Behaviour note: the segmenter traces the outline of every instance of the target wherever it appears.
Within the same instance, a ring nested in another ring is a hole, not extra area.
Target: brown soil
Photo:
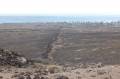
[[[56,67],[60,69],[60,71],[59,72],[51,73],[49,71],[47,75],[41,75],[40,78],[41,76],[46,78],[46,77],[50,79],[57,79],[60,75],[64,75],[68,77],[70,79],[118,79],[120,76],[120,70],[119,72],[120,66],[118,65],[110,66],[106,66],[98,68],[99,67],[94,66],[90,66],[87,68],[82,68],[79,64],[79,66],[72,65],[66,66],[50,65],[47,65],[46,70],[52,67]],[[0,71],[0,76],[4,77],[2,78],[5,79],[18,79],[19,75],[22,73],[25,78],[26,78],[28,77],[24,75],[29,72],[30,73],[31,73],[30,77],[33,79],[35,77],[33,76],[40,73],[35,71],[39,71],[43,68],[40,69],[39,67],[33,68],[33,66],[25,68],[24,68],[9,67],[11,68],[5,67],[0,67],[0,70],[4,70],[1,72]],[[42,66],[45,67],[45,65]]]

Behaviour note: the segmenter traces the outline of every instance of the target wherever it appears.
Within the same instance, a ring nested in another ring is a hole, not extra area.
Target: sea
[[[0,16],[0,23],[28,23],[43,22],[102,22],[100,21],[107,22],[116,21],[120,21],[120,16],[118,15],[111,15],[107,16],[107,15],[102,16],[104,15],[95,16],[91,15],[93,16],[84,16],[80,15],[82,16]]]

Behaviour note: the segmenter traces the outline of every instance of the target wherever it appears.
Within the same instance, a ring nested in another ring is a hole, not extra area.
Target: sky
[[[120,12],[120,0],[0,0],[0,14],[28,14],[67,14],[65,15],[70,14],[119,14]]]

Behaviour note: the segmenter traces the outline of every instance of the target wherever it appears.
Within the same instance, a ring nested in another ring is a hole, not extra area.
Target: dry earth
[[[37,59],[43,57],[49,58],[54,61],[53,62],[62,64],[64,65],[45,65],[37,63],[33,65],[31,65],[26,68],[19,68],[11,66],[0,66],[0,79],[18,79],[18,77],[24,77],[27,79],[26,77],[30,76],[32,79],[37,76],[39,75],[41,79],[60,79],[62,78],[57,78],[62,75],[66,76],[70,79],[119,79],[120,77],[120,51],[120,27],[82,27],[78,27],[79,24],[71,23],[8,23],[10,24],[3,23],[5,24],[0,24],[0,48],[8,49],[9,50],[13,50],[18,53],[20,53],[32,59]],[[91,64],[91,63],[95,63],[96,64]],[[43,78],[43,77],[47,77],[48,78]],[[50,70],[52,67],[52,71]]]
[[[86,68],[82,68],[82,66],[80,65],[78,66],[77,64],[76,66],[74,65],[63,66],[59,65],[46,65],[48,66],[43,65],[39,65],[37,64],[35,68],[35,66],[31,66],[26,68],[22,68],[10,67],[11,68],[7,67],[0,67],[0,78],[1,76],[4,77],[0,79],[18,79],[19,75],[22,74],[22,76],[26,79],[27,79],[28,74],[30,73],[30,77],[33,79],[34,78],[36,74],[40,74],[42,72],[39,70],[42,70],[42,67],[40,69],[39,66],[42,66],[45,67],[45,70],[48,71],[47,75],[45,74],[40,75],[40,77],[42,79],[41,77],[45,77],[43,79],[56,79],[60,76],[62,76],[60,75],[66,76],[70,79],[119,79],[120,77],[120,67],[119,65],[109,66],[100,67],[94,66],[90,66]],[[54,68],[52,67],[56,68],[55,72],[51,73],[49,71],[50,68]]]

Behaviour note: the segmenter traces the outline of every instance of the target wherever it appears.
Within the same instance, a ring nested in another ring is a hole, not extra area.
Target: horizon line
[[[114,14],[116,13],[112,14],[110,14],[104,13],[105,14],[101,13],[45,13],[41,14],[43,13],[39,14],[34,14],[24,13],[26,14],[21,13],[17,14],[11,14],[13,13],[9,14],[0,14],[0,16],[120,16],[120,14],[118,13]]]

